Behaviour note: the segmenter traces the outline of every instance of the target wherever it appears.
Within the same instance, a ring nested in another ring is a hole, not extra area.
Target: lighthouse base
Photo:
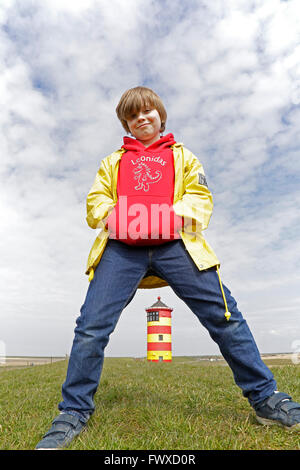
[[[148,351],[147,354],[147,360],[153,362],[172,362],[172,355],[171,351]]]

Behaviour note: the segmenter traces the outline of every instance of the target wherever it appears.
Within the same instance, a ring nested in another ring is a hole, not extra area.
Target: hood
[[[172,145],[176,143],[176,142],[172,133],[170,133],[164,136],[163,136],[157,141],[150,145],[151,146],[146,147],[139,141],[134,138],[133,138],[126,136],[122,139],[124,143],[122,147],[126,150],[135,151],[160,151],[171,146]]]

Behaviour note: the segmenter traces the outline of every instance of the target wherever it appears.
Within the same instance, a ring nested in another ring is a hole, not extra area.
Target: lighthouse
[[[158,297],[156,302],[150,307],[146,309],[147,315],[147,360],[154,362],[171,362],[172,360],[171,324],[171,313],[173,309],[164,304],[161,300],[161,297]]]

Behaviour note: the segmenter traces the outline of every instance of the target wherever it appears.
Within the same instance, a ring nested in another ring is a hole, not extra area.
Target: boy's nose
[[[140,112],[138,115],[138,121],[145,119],[145,117],[143,113],[144,112]]]

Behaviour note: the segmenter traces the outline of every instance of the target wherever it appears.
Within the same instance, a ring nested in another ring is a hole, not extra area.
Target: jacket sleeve
[[[213,201],[211,192],[208,188],[203,168],[197,157],[185,149],[183,184],[183,193],[182,197],[174,206],[176,213],[184,217],[184,225],[186,230],[194,232],[206,229],[209,223],[213,207]],[[193,229],[191,226],[192,223]]]
[[[107,216],[109,215],[116,203],[113,198],[112,185],[112,176],[110,166],[108,161],[108,157],[104,158],[101,163],[101,164],[92,187],[87,197],[87,215],[86,219],[88,224],[91,228],[104,228]]]

